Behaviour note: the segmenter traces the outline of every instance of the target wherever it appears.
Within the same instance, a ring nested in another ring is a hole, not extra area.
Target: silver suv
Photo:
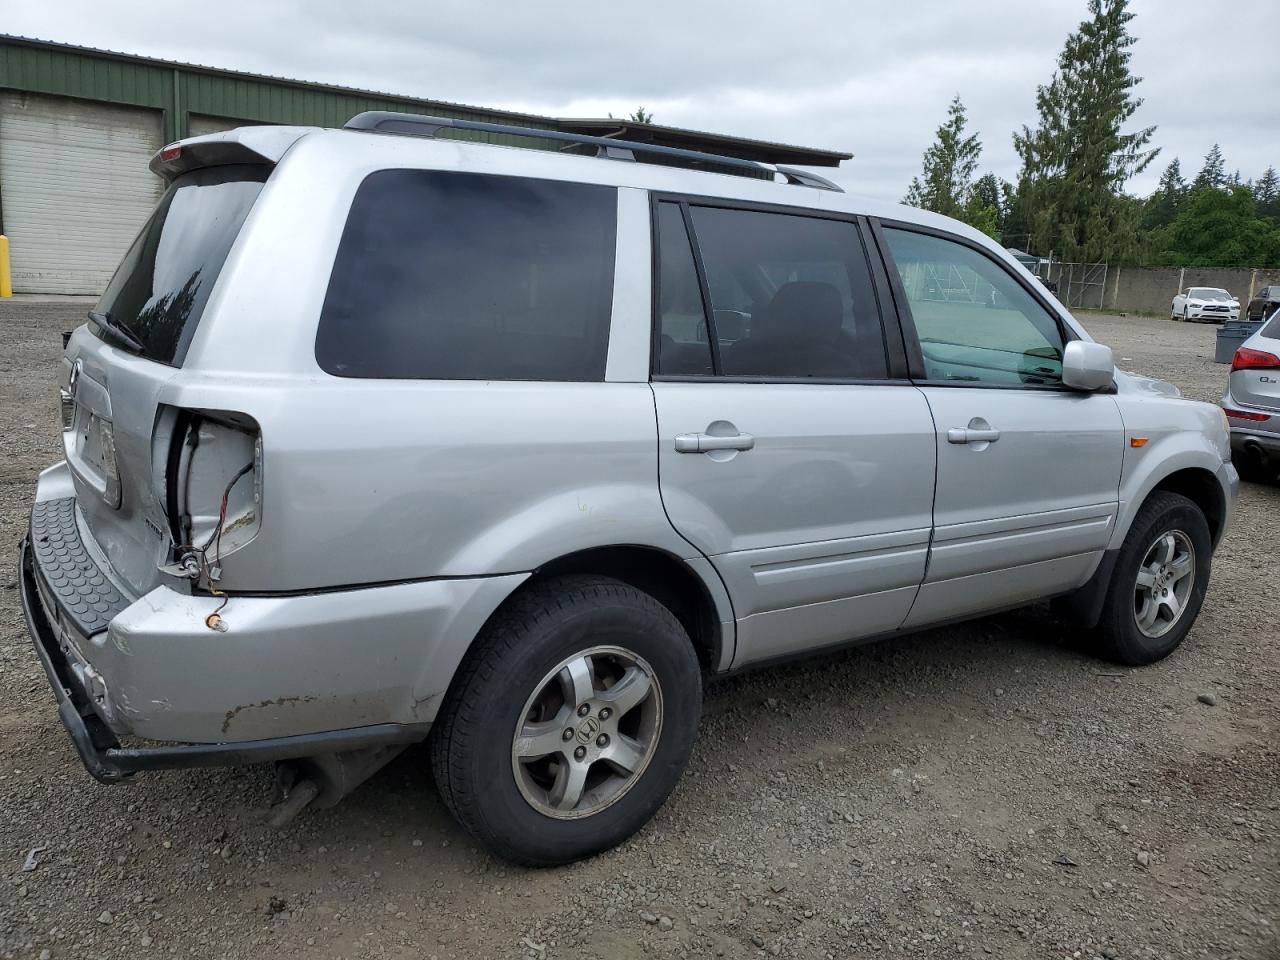
[[[20,569],[27,622],[69,731],[88,770],[107,783],[158,768],[277,762],[280,822],[307,804],[332,804],[407,744],[426,739],[442,798],[480,843],[528,865],[568,862],[621,842],[653,816],[683,772],[699,721],[702,677],[1051,599],[1090,631],[1098,654],[1131,665],[1162,659],[1182,641],[1197,616],[1238,485],[1222,411],[1127,372],[999,245],[958,222],[895,204],[853,200],[816,176],[743,160],[560,134],[597,157],[434,138],[444,128],[528,135],[531,131],[374,113],[336,130],[255,127],[166,146],[151,164],[170,186],[86,323],[70,336],[61,370],[64,460],[40,474]]]
[[[1231,426],[1231,441],[1239,474],[1246,480],[1265,481],[1280,478],[1280,312],[1278,312],[1242,343],[1233,356],[1230,378],[1222,404]]]

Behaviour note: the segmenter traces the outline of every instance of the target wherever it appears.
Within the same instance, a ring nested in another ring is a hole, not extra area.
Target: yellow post
[[[0,298],[7,298],[12,296],[9,249],[8,238],[0,233]]]

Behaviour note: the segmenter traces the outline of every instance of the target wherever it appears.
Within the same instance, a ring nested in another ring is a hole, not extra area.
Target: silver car
[[[1259,330],[1243,342],[1234,355],[1227,391],[1221,402],[1231,427],[1231,443],[1238,471],[1243,478],[1256,481],[1273,480],[1280,476],[1280,313],[1261,325]]]
[[[967,225],[897,204],[853,199],[816,176],[736,158],[559,134],[595,156],[435,138],[451,128],[555,139],[555,133],[374,113],[336,130],[254,127],[174,143],[151,162],[170,186],[94,310],[69,340],[60,371],[65,459],[40,474],[20,570],[24,611],[64,722],[88,770],[107,783],[159,768],[277,762],[282,822],[308,804],[331,805],[407,744],[425,739],[444,802],[482,844],[526,864],[566,863],[621,842],[652,817],[682,774],[698,725],[703,677],[1056,598],[1106,658],[1133,665],[1162,659],[1183,640],[1197,617],[1238,486],[1222,411],[1127,372],[1001,247]]]

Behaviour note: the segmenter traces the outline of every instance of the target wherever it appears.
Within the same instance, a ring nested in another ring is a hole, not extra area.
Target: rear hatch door
[[[161,398],[166,383],[180,375],[185,357],[223,264],[271,169],[264,164],[228,164],[190,170],[177,175],[125,256],[87,324],[71,337],[64,362],[63,435],[66,457],[74,479],[81,516],[118,582],[136,597],[160,583],[158,566],[166,561],[171,539],[165,487],[169,440]]]

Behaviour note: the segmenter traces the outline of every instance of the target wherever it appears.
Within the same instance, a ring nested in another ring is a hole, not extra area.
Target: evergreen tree
[[[995,174],[987,173],[977,179],[973,185],[972,196],[977,199],[979,205],[990,209],[994,215],[995,228],[998,236],[1003,229],[1004,213],[1002,182]]]
[[[1009,181],[1000,180],[1001,201],[1000,206],[1002,215],[1001,222],[1001,240],[1005,245],[1025,249],[1032,247],[1031,225],[1026,215],[1025,205],[1020,202],[1017,186]]]
[[[1188,191],[1188,186],[1181,174],[1179,159],[1175,157],[1169,164],[1161,176],[1156,190],[1148,200],[1144,223],[1148,229],[1165,226],[1173,222]]]
[[[912,179],[904,201],[906,204],[957,218],[962,216],[972,190],[972,180],[982,148],[976,133],[967,137],[964,135],[967,119],[965,108],[958,94],[949,104],[947,120],[937,129],[937,140],[923,155],[921,175]]]
[[[1221,188],[1226,186],[1226,178],[1224,160],[1219,146],[1216,142],[1206,156],[1203,167],[1193,182],[1193,187],[1200,187],[1207,186],[1215,188]]]
[[[1177,218],[1168,231],[1166,247],[1161,258],[1167,264],[1177,266],[1274,267],[1280,265],[1280,225],[1257,217],[1254,198],[1248,187],[1240,186],[1224,189],[1203,185],[1192,188]]]
[[[1124,183],[1147,167],[1158,151],[1147,147],[1156,128],[1148,127],[1125,132],[1124,127],[1143,102],[1132,93],[1141,79],[1132,74],[1129,63],[1134,40],[1126,28],[1133,15],[1128,9],[1128,0],[1088,0],[1090,16],[1067,39],[1049,84],[1039,87],[1037,98],[1038,122],[1035,130],[1024,126],[1013,141],[1022,161],[1018,190],[1021,213],[1030,224],[1035,247],[1044,252],[1054,250],[1066,259],[1107,260],[1123,257],[1137,248],[1139,212],[1122,194]]]
[[[1253,193],[1255,202],[1259,216],[1275,219],[1280,219],[1280,179],[1274,166],[1269,166],[1260,179],[1254,184]]]

